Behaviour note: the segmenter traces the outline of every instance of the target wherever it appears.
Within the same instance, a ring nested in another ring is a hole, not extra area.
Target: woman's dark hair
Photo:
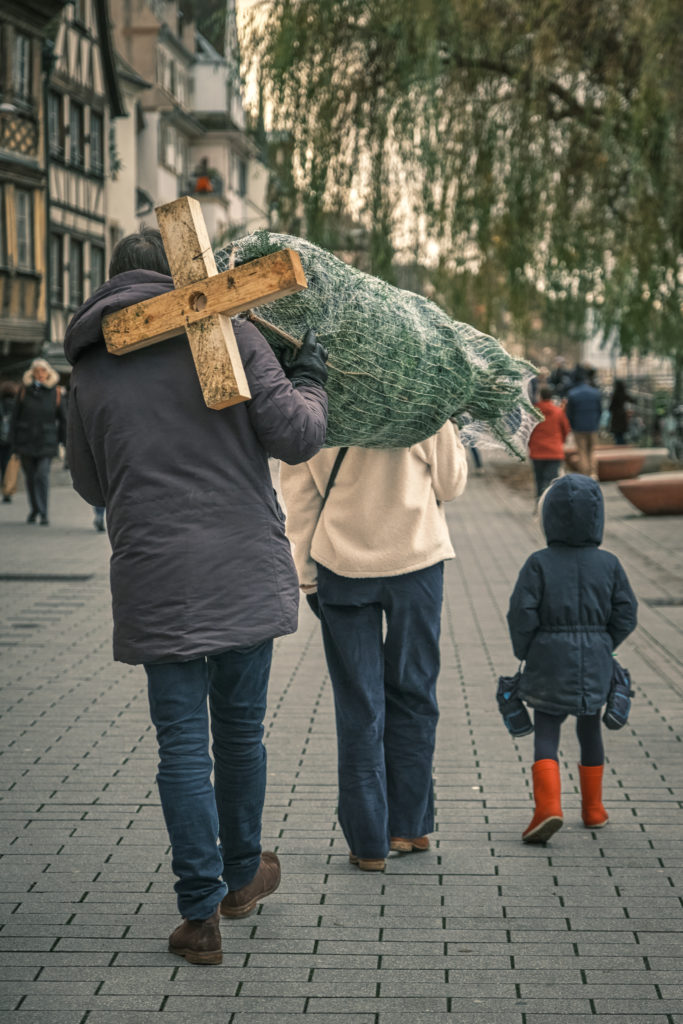
[[[116,245],[113,250],[109,267],[109,274],[110,278],[127,271],[143,269],[150,270],[169,276],[171,275],[160,231],[150,227],[143,226],[140,231],[122,238]]]
[[[613,397],[622,398],[626,396],[626,389],[624,381],[617,378],[614,382],[614,386]]]

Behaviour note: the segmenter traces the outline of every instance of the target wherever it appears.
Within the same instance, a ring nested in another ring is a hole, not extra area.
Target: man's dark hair
[[[542,400],[547,401],[551,399],[553,395],[553,388],[548,385],[542,385],[539,390],[539,395]]]
[[[160,230],[143,226],[140,231],[122,238],[116,245],[113,250],[109,267],[109,274],[110,278],[127,271],[144,269],[171,276],[170,270],[164,248]]]

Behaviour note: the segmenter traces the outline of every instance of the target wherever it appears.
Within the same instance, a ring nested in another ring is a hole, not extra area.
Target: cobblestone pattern
[[[458,557],[447,569],[436,773],[437,825],[431,853],[390,857],[385,874],[364,874],[351,867],[336,819],[335,733],[330,688],[315,620],[304,606],[299,633],[277,642],[267,723],[269,785],[264,827],[265,847],[278,850],[283,864],[282,888],[249,919],[223,923],[224,962],[220,968],[193,967],[166,953],[166,937],[177,922],[168,847],[155,787],[156,750],[147,712],[144,672],[111,662],[108,542],[91,528],[92,514],[67,487],[53,489],[50,529],[26,525],[22,495],[2,510],[0,750],[0,1020],[23,1024],[144,1024],[157,1018],[177,1024],[247,1024],[304,1019],[322,1024],[580,1024],[598,1018],[614,1024],[683,1024],[683,764],[682,729],[683,520],[635,515],[613,485],[605,485],[608,519],[606,546],[621,557],[640,600],[640,627],[621,653],[638,687],[630,724],[607,738],[605,801],[611,818],[607,828],[590,832],[580,825],[576,739],[569,723],[563,730],[561,756],[565,825],[547,847],[524,847],[519,838],[531,815],[531,738],[509,739],[493,700],[497,675],[515,667],[504,623],[509,594],[524,557],[541,543],[529,495],[508,490],[488,471],[448,511]]]

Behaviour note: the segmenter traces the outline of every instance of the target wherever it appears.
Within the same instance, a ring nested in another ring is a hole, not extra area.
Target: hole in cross
[[[189,298],[189,304],[191,309],[196,312],[200,312],[205,309],[207,302],[207,298],[206,294],[200,291],[198,291],[191,294]]]

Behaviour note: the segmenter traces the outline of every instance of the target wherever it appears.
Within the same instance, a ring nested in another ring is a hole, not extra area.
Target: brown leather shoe
[[[185,958],[189,963],[198,964],[220,964],[222,960],[221,936],[219,927],[220,915],[218,907],[215,912],[210,918],[203,920],[195,920],[183,919],[183,923],[173,931],[169,938],[169,952]]]
[[[380,858],[373,859],[367,858],[360,858],[349,852],[349,859],[350,863],[365,871],[385,871],[385,858]]]
[[[224,898],[220,906],[220,912],[223,916],[231,918],[241,918],[250,914],[258,902],[276,890],[280,884],[281,874],[280,863],[276,854],[270,851],[262,851],[259,868],[251,882],[239,889],[229,892]]]
[[[390,849],[393,851],[406,853],[411,852],[424,852],[430,850],[430,841],[428,836],[423,836],[414,838],[394,837],[390,837]]]

